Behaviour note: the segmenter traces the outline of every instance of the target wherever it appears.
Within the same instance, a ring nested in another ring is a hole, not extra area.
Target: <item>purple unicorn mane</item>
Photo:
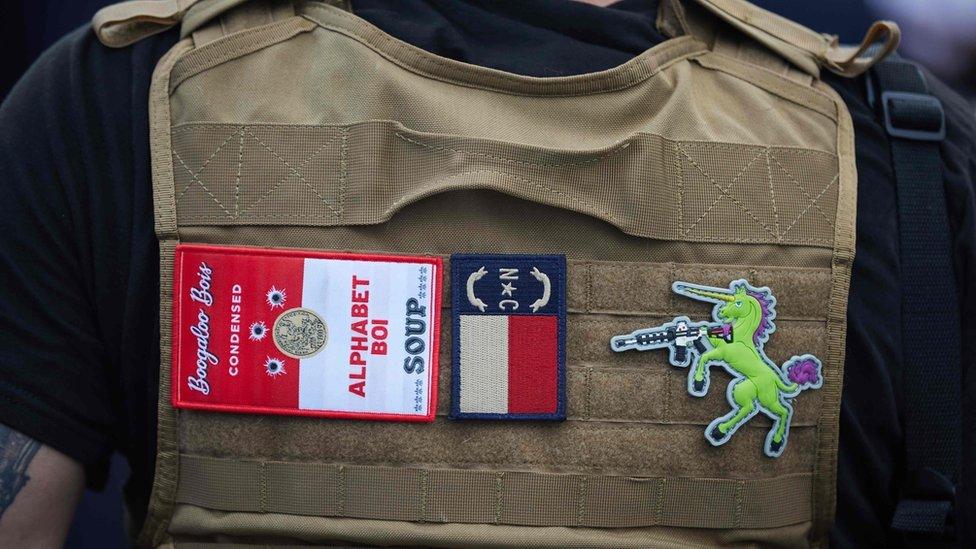
[[[774,326],[772,321],[775,316],[774,306],[775,302],[770,292],[754,291],[747,289],[746,293],[757,300],[760,305],[761,313],[761,318],[758,326],[753,335],[754,344],[758,347],[773,330]]]

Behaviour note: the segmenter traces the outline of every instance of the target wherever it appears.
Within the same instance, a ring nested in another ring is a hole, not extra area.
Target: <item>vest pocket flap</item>
[[[173,155],[177,212],[181,225],[287,225],[322,226],[383,224],[406,206],[432,196],[453,191],[488,189],[525,200],[587,215],[608,222],[626,234],[654,239],[705,242],[770,243],[832,246],[837,199],[837,161],[834,155],[818,151],[782,147],[677,141],[641,132],[621,142],[595,150],[561,150],[482,139],[414,131],[390,121],[369,121],[346,126],[191,124],[173,129]]]

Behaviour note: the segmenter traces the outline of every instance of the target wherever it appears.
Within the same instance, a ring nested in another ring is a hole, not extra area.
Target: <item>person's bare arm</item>
[[[80,464],[64,455],[0,423],[0,547],[62,547],[77,503],[84,487],[84,471]]]

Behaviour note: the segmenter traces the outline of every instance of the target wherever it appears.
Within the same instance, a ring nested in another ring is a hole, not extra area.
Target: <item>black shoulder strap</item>
[[[874,67],[868,81],[868,96],[884,123],[889,137],[897,190],[900,261],[905,444],[907,473],[900,500],[894,512],[892,528],[912,538],[952,540],[955,536],[955,487],[959,481],[961,446],[961,322],[951,250],[951,238],[941,165],[940,142],[945,138],[945,115],[941,102],[930,93],[923,74],[915,64],[893,55]]]

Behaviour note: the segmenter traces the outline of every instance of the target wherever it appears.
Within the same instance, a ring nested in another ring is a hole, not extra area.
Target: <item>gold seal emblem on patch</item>
[[[290,357],[300,359],[310,357],[317,353],[325,346],[328,339],[328,330],[326,324],[314,311],[304,308],[293,308],[282,313],[275,322],[272,331],[275,344],[281,352]]]

